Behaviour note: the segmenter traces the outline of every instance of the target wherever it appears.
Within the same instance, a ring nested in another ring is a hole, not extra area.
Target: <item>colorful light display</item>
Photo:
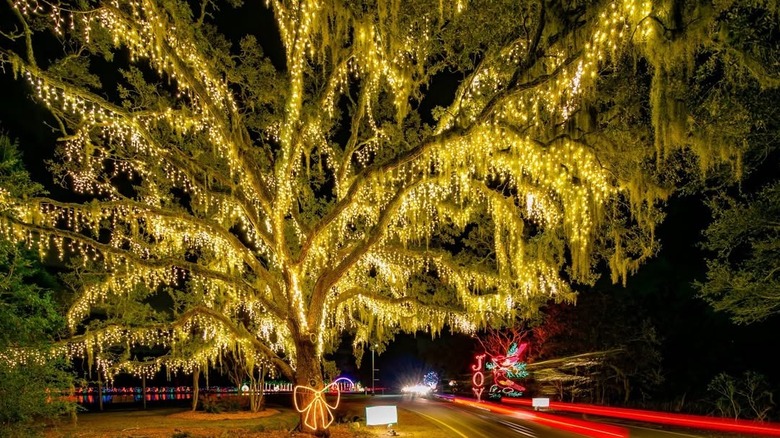
[[[478,403],[481,401],[481,396],[484,390],[484,375],[482,371],[483,365],[483,361],[486,355],[482,353],[482,355],[475,355],[476,364],[472,365],[472,369],[474,373],[472,377],[472,382],[473,386],[472,390],[474,393]]]
[[[431,388],[431,389],[435,389],[439,382],[439,377],[437,373],[433,371],[426,373],[424,377],[423,378],[423,384]]]
[[[493,382],[488,392],[490,397],[499,399],[502,397],[520,397],[526,389],[515,380],[524,378],[529,375],[526,369],[526,363],[521,361],[521,358],[527,349],[528,343],[511,343],[505,355],[501,355],[491,356],[489,361],[484,363],[484,369],[491,371],[493,378]],[[471,366],[474,373],[472,377],[473,390],[478,401],[480,401],[484,388],[483,360],[488,354],[483,354],[475,356],[477,363]]]

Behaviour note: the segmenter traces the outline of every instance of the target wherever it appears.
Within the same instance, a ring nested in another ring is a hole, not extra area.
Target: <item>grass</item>
[[[188,418],[180,416],[190,411],[185,408],[158,408],[158,409],[123,411],[109,411],[79,415],[76,424],[64,424],[48,429],[46,436],[53,438],[142,438],[154,438],[225,437],[236,438],[260,436],[259,433],[276,431],[285,433],[294,428],[298,421],[298,414],[290,410],[285,410],[260,418],[230,418],[231,413],[221,414],[213,414],[211,419]]]
[[[437,425],[415,413],[403,409],[399,409],[398,414],[398,424],[391,427],[397,432],[399,436],[406,437],[429,438],[453,438],[453,433],[445,430]],[[388,436],[388,428],[384,426],[371,426],[366,428],[373,434],[369,436]]]
[[[69,423],[47,428],[45,436],[49,438],[258,438],[276,438],[305,435],[293,432],[299,420],[298,413],[291,409],[273,407],[268,412],[272,414],[257,418],[235,418],[242,416],[234,413],[190,415],[187,408],[160,408],[143,410],[111,411],[81,414],[75,424]],[[367,397],[344,398],[334,417],[339,421],[331,426],[331,438],[366,438],[390,435],[387,426],[365,426],[365,408],[367,404],[375,405],[375,400]],[[450,434],[428,420],[414,413],[399,408],[398,413],[399,424],[392,426],[399,436],[423,438],[451,438]]]

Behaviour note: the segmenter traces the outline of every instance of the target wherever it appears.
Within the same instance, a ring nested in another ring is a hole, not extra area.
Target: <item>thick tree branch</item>
[[[379,217],[368,236],[363,241],[358,243],[338,265],[323,272],[318,279],[314,287],[311,300],[311,310],[309,314],[309,324],[314,327],[318,326],[326,299],[331,289],[347,271],[359,261],[361,257],[383,238],[390,222],[394,217],[397,210],[402,204],[404,200],[404,196],[416,187],[419,181],[401,189],[390,199],[382,210]]]
[[[240,279],[225,273],[209,269],[199,264],[172,257],[144,258],[131,251],[118,248],[111,245],[101,243],[94,239],[76,232],[22,222],[14,218],[7,218],[8,221],[17,226],[34,233],[60,237],[84,244],[105,255],[109,254],[131,262],[132,264],[152,269],[179,267],[199,276],[205,279],[216,280],[245,291],[247,295],[255,298],[278,318],[283,319],[287,314],[280,310],[274,303],[259,295],[253,285],[248,284],[244,279]]]
[[[27,59],[27,63],[35,68],[37,65],[34,53],[32,39],[32,32],[26,20],[22,14],[15,6],[13,0],[7,0],[7,2],[22,26],[25,43],[25,48]],[[7,54],[9,52],[3,52]]]
[[[195,307],[182,314],[181,319],[187,318],[196,315],[202,315],[207,316],[220,323],[235,335],[250,342],[252,345],[266,357],[270,359],[275,366],[286,376],[294,381],[294,371],[290,365],[286,362],[273,350],[259,340],[242,325],[236,324],[225,315],[219,311],[204,307]]]
[[[252,251],[248,248],[232,233],[222,226],[210,220],[196,217],[182,211],[174,211],[137,202],[127,198],[115,201],[101,202],[97,205],[104,211],[113,211],[117,212],[129,207],[130,210],[134,210],[133,215],[146,218],[148,213],[156,216],[191,224],[192,228],[205,230],[211,234],[218,236],[228,244],[255,273],[259,275],[273,292],[278,292],[278,279],[273,277],[269,271],[259,263]],[[66,203],[47,198],[37,198],[30,201],[35,204],[53,206],[65,211],[80,211],[86,214],[94,213],[94,206],[90,204]],[[123,219],[127,219],[127,214]]]
[[[270,217],[273,209],[271,205],[270,192],[263,182],[261,177],[256,173],[256,169],[247,164],[239,150],[251,146],[243,143],[249,136],[244,126],[240,121],[240,116],[235,109],[228,109],[230,117],[226,116],[224,110],[220,109],[211,93],[208,91],[209,87],[201,81],[176,50],[168,45],[166,35],[151,34],[159,41],[159,47],[163,52],[164,57],[170,64],[176,77],[185,82],[205,104],[204,106],[213,125],[217,127],[222,138],[226,140],[240,166],[241,175],[248,178],[248,185],[252,187],[265,211],[266,215]],[[118,17],[122,17],[125,25],[143,34],[145,30],[138,27],[134,19],[125,15],[123,11],[111,7],[114,14]],[[156,11],[157,16],[167,16]]]

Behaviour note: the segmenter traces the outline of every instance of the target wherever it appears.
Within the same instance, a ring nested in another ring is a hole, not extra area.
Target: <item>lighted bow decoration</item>
[[[303,422],[305,426],[313,430],[317,430],[317,425],[320,423],[323,429],[328,428],[333,422],[335,418],[332,411],[338,407],[340,400],[340,389],[337,383],[343,380],[350,381],[346,378],[339,378],[319,390],[307,386],[299,385],[294,388],[293,398],[295,409],[299,412],[304,414],[303,418]],[[336,399],[334,404],[330,404],[326,401],[325,394],[335,388]],[[304,406],[300,408],[298,398],[305,398],[310,392],[313,398]]]

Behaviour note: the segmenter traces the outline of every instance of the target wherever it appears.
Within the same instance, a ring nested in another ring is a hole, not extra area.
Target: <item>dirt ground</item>
[[[185,410],[187,411],[172,413],[167,416],[171,419],[179,419],[189,421],[212,421],[235,420],[246,420],[269,417],[280,413],[279,409],[267,409],[259,412],[228,412],[216,414],[197,411]]]

